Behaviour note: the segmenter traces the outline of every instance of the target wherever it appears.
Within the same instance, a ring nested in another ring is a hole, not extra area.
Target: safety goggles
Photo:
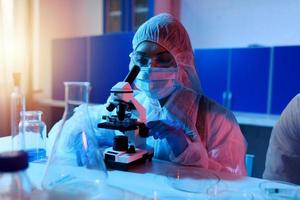
[[[144,53],[140,52],[135,52],[135,51],[131,53],[130,52],[129,56],[133,62],[135,64],[141,67],[149,67],[154,61],[155,65],[156,65],[160,67],[171,67],[176,66],[176,64],[175,60],[171,54],[167,51],[162,52],[152,57],[149,56]]]

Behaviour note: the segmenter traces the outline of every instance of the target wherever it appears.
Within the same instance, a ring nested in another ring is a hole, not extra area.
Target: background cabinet
[[[232,49],[231,57],[230,76],[230,86],[229,90],[231,93],[230,108],[235,111],[251,112],[260,113],[267,113],[267,109],[268,93],[269,86],[270,58],[270,48],[240,48],[238,49]]]
[[[287,47],[274,47],[274,63],[272,83],[272,106],[271,112],[274,113],[281,113],[281,112],[292,98],[298,93],[300,92],[300,46],[291,46]]]
[[[229,61],[229,49],[197,49],[194,51],[195,57],[195,61],[196,69],[198,73],[204,93],[208,96],[220,103],[224,105],[226,104],[225,99],[225,95],[228,88],[228,79],[229,67],[228,69]]]
[[[124,33],[120,34],[114,33],[116,34],[109,34],[101,36],[91,37],[90,40],[90,49],[89,80],[92,86],[91,97],[91,102],[96,103],[105,103],[110,93],[110,89],[118,82],[122,81],[125,77],[129,70],[129,62],[130,60],[129,55],[132,51],[131,42],[133,37],[133,33]]]
[[[211,98],[235,111],[274,114],[280,114],[291,98],[300,92],[300,46],[292,46],[288,47],[262,48],[207,49],[194,49],[196,69],[200,77],[204,93]],[[106,34],[99,36],[65,39],[54,40],[52,54],[53,56],[52,61],[53,65],[52,76],[52,98],[58,100],[64,100],[63,81],[90,81],[92,85],[91,102],[96,103],[104,103],[109,93],[110,88],[117,82],[123,80],[128,70],[129,57],[128,56],[131,51],[131,43],[134,33],[130,32],[125,32],[121,33],[116,33]]]
[[[61,39],[53,41],[53,53],[52,84],[52,98],[55,100],[64,100],[64,88],[63,81],[90,81],[92,88],[90,98],[90,103],[105,103],[108,96],[109,96],[111,87],[124,79],[129,70],[128,66],[129,62],[129,54],[132,50],[131,41],[133,37],[133,33],[130,32],[126,33],[113,33],[100,36],[70,39]]]
[[[214,99],[225,106],[235,111],[272,114],[280,114],[287,104],[296,94],[300,92],[300,46],[291,46],[293,47],[257,48],[245,48],[223,49],[195,49],[195,62],[198,73],[200,77],[203,89],[206,95]]]

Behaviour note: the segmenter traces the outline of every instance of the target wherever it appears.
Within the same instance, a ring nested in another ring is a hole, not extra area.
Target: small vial
[[[12,146],[12,150],[21,150],[25,147],[23,134],[24,132],[24,128],[22,124],[20,128],[19,129],[19,124],[21,120],[20,117],[20,113],[26,112],[25,111],[25,96],[22,90],[21,85],[21,73],[13,73],[14,87],[14,88],[11,94],[11,100],[10,98],[11,107],[10,111],[11,117],[11,130]]]
[[[42,111],[34,110],[36,111],[26,111],[21,114],[21,118],[25,119],[19,123],[19,129],[21,129],[23,125],[24,129],[24,134],[25,146],[24,151],[26,151],[30,162],[33,161],[37,162],[40,161],[45,161],[46,155],[46,126],[44,122],[42,120]]]

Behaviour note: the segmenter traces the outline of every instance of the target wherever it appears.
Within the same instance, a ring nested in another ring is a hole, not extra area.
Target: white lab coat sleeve
[[[188,143],[188,145],[184,152],[183,152],[178,156],[176,158],[172,152],[170,154],[170,160],[173,162],[178,163],[183,165],[187,165],[198,166],[204,168],[208,168],[208,157],[207,152],[200,139],[200,137],[195,138],[195,140],[193,141],[187,136],[185,135],[186,140]]]
[[[214,112],[209,113],[208,119],[209,123],[208,132],[207,144],[208,160],[208,168],[218,171],[229,172],[235,174],[242,175],[246,175],[245,163],[246,143],[238,124],[234,116],[231,111],[226,111],[226,113],[218,112],[220,113]]]
[[[239,127],[236,123],[237,122],[233,123],[227,119],[223,116],[218,116],[215,122],[219,121],[219,123],[214,123],[214,127],[211,129],[213,132],[208,139],[207,150],[201,141],[199,136],[193,142],[186,136],[187,142],[188,140],[188,145],[184,152],[179,155],[180,156],[175,157],[173,153],[170,154],[170,160],[177,163],[185,165],[189,165],[198,166],[202,168],[206,168],[218,171],[228,172],[233,173],[239,175],[246,175],[246,171],[245,166],[244,159],[246,148],[245,142]]]
[[[197,166],[214,170],[233,173],[239,175],[246,175],[245,161],[246,143],[238,124],[232,112],[215,103],[209,101],[207,110],[205,112],[205,122],[207,138],[205,143],[201,141],[200,137],[196,137],[193,141],[187,136],[188,146],[183,153],[176,157],[171,152],[170,156],[170,160],[180,164]]]

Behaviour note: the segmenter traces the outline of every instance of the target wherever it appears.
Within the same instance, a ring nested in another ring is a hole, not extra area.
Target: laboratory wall
[[[51,52],[53,40],[59,38],[67,38],[84,36],[97,35],[102,34],[103,23],[102,20],[102,7],[103,5],[102,0],[90,0],[86,1],[78,0],[40,0],[40,21],[39,26],[40,34],[40,57],[39,62],[41,66],[40,71],[37,75],[39,78],[39,90],[43,98],[50,98],[52,85],[51,79],[52,75],[52,52]]]
[[[56,110],[51,106],[39,102],[52,99],[52,90],[53,86],[52,79],[53,64],[52,60],[53,54],[53,40],[60,38],[68,38],[98,35],[103,34],[103,0],[90,0],[86,1],[80,0],[39,0],[39,11],[38,15],[40,16],[38,20],[38,43],[39,49],[37,63],[39,70],[34,71],[33,74],[35,81],[33,97],[34,97],[34,108],[42,110],[45,114],[43,115],[44,121],[47,123],[49,130],[55,122],[52,117],[52,113],[60,113],[55,116],[60,117],[62,113],[61,109]],[[54,109],[54,112],[49,111]]]
[[[180,18],[181,6],[180,8],[181,2],[185,0],[155,0],[154,3],[154,14],[156,15],[162,13],[166,13],[166,12],[171,14],[177,18],[179,19]]]
[[[275,46],[300,44],[300,28],[299,24],[300,18],[300,0],[250,0],[252,1],[237,0],[181,0],[181,11],[180,18],[187,30],[191,38],[192,44],[194,48],[209,48],[232,47],[246,47],[250,45]]]

